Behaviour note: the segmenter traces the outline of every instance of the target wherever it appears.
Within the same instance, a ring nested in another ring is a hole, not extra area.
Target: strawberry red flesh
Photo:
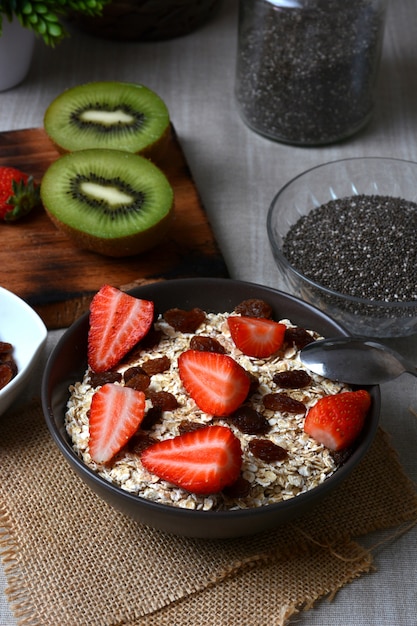
[[[286,327],[284,324],[265,318],[256,318],[244,316],[229,316],[228,320],[228,324],[232,339],[238,349],[244,354],[251,357],[260,358],[267,358],[279,350],[283,343]]]
[[[362,429],[371,404],[371,396],[365,389],[352,392],[345,392],[321,398],[308,412],[305,419],[304,428],[305,432],[317,441],[333,451],[341,450],[352,445],[359,435]]]
[[[0,219],[9,222],[15,221],[25,216],[34,208],[40,204],[40,197],[39,186],[34,181],[33,177],[13,167],[0,167]]]
[[[223,354],[192,350],[187,350],[180,355],[178,362],[180,378],[186,390],[200,409],[206,413],[216,416],[223,416],[231,414],[244,402],[249,392],[250,382],[248,374],[232,357]]]
[[[89,444],[91,457],[96,463],[104,464],[110,461],[130,439],[137,430],[143,419],[145,411],[145,396],[143,392],[112,383],[106,383],[93,396],[90,409],[89,420],[90,439]]]
[[[198,494],[203,494],[217,493],[225,487],[233,484],[238,478],[241,470],[242,458],[242,452],[239,440],[227,427],[214,425],[201,428],[167,440],[161,441],[149,447],[142,453],[141,460],[145,468],[162,479],[186,490]]]
[[[110,285],[104,285],[94,297],[90,306],[90,322],[88,338],[88,364],[94,372],[104,372],[115,366],[133,347],[139,341],[146,335],[152,326],[154,314],[154,306],[153,302],[136,298]]]

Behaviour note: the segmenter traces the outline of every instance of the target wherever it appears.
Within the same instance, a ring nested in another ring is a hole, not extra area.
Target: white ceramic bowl
[[[0,286],[0,341],[8,342],[13,345],[13,356],[18,368],[18,373],[5,387],[0,390],[0,415],[2,415],[19,396],[24,393],[27,388],[30,378],[34,372],[46,340],[47,330],[43,322],[36,312],[23,300],[11,292]]]

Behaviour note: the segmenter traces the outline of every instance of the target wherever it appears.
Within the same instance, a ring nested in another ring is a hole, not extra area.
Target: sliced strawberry
[[[283,344],[286,327],[284,324],[265,318],[256,318],[244,316],[229,316],[228,320],[228,324],[232,339],[238,349],[245,355],[258,358],[267,358],[276,352]]]
[[[111,460],[116,453],[124,446],[137,430],[144,416],[145,410],[145,396],[143,392],[111,383],[106,383],[93,395],[89,415],[89,423],[90,437],[89,444],[91,457],[97,463],[103,464]]]
[[[308,412],[304,424],[304,431],[317,441],[334,451],[346,448],[354,442],[362,430],[366,416],[371,404],[371,395],[365,390],[359,390],[354,392],[345,392],[321,398]]]
[[[204,427],[157,443],[149,447],[142,453],[141,460],[144,467],[162,479],[193,493],[200,494],[216,493],[235,482],[239,476],[242,462],[242,452],[239,440],[227,427],[217,425]]]
[[[202,411],[217,416],[223,416],[228,415],[237,409],[247,397],[250,385],[250,379],[245,370],[231,357],[223,354],[192,350],[182,352],[178,360],[180,378],[186,390]]]
[[[88,338],[88,362],[92,370],[96,372],[101,372],[112,369],[130,349],[147,334],[152,325],[154,313],[154,306],[153,302],[136,298],[110,285],[104,285],[93,298],[90,307],[90,324]]]

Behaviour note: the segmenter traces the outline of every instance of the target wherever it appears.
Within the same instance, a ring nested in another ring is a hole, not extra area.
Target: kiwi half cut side
[[[150,157],[163,146],[170,135],[170,119],[168,110],[162,99],[154,92],[143,85],[113,81],[88,83],[70,88],[64,91],[51,102],[44,115],[44,130],[61,153],[85,149],[100,148],[122,150]]]
[[[139,155],[117,150],[91,149],[66,154],[61,156],[48,167],[41,181],[41,199],[46,213],[59,229],[63,231],[78,247],[90,250],[106,256],[121,257],[142,253],[158,244],[167,232],[174,211],[174,192],[164,173],[149,160]]]

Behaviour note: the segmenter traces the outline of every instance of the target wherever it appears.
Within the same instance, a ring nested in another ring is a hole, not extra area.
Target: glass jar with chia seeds
[[[374,107],[374,93],[381,55],[387,0],[240,0],[237,65],[236,72],[236,98],[242,118],[255,131],[274,140],[299,145],[323,145],[343,139],[355,133],[369,121]]]

